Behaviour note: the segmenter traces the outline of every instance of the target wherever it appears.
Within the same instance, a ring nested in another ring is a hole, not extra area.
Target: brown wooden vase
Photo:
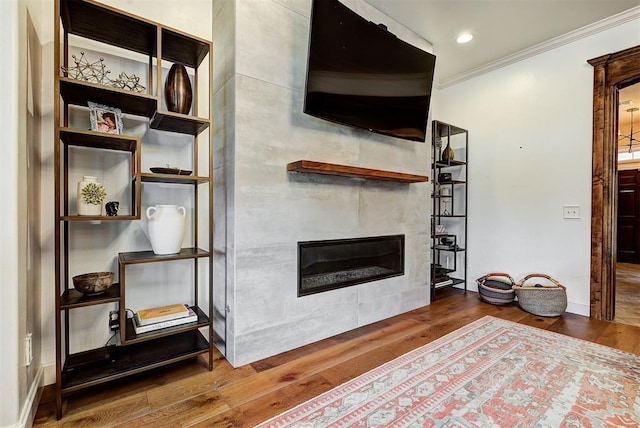
[[[191,108],[192,98],[192,88],[186,68],[180,64],[173,64],[168,73],[165,83],[164,92],[166,105],[169,111],[184,114],[188,114]]]

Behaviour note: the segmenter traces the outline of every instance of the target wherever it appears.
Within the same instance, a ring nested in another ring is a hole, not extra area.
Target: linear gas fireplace
[[[332,240],[298,242],[298,297],[302,296],[396,276],[404,275],[404,235],[387,236]]]

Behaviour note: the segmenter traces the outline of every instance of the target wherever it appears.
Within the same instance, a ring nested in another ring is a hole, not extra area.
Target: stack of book
[[[451,278],[447,277],[442,277],[444,278],[437,278],[435,284],[435,288],[438,288],[453,284],[453,280]]]
[[[157,330],[189,323],[197,321],[197,314],[188,305],[180,304],[174,304],[165,306],[140,310],[133,316],[133,324],[136,334],[146,333]]]
[[[434,284],[435,288],[443,287],[449,285],[453,284],[453,281],[448,275],[444,274],[440,274],[439,276],[437,273],[434,279]]]

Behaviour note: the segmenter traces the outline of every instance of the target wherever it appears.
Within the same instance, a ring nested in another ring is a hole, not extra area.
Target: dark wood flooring
[[[640,265],[636,264],[621,263],[617,263],[616,268],[615,314],[615,321],[621,323],[640,326]]]
[[[480,302],[476,293],[451,289],[443,290],[436,301],[431,305],[251,364],[234,369],[221,355],[217,354],[214,371],[208,372],[203,357],[83,391],[66,399],[64,419],[56,421],[51,387],[46,389],[40,404],[34,426],[97,427],[176,427],[181,426],[250,427],[405,353],[440,337],[486,315],[497,317],[640,354],[640,327],[601,321],[567,313],[560,317],[546,318],[529,315],[514,305],[499,307]]]

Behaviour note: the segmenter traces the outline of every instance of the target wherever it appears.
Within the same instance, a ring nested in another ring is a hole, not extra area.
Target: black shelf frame
[[[142,183],[166,183],[188,186],[198,205],[197,184],[209,184],[208,242],[211,249],[213,244],[213,148],[212,111],[209,107],[204,117],[199,116],[197,98],[199,85],[208,85],[207,98],[211,98],[213,89],[213,46],[211,42],[153,21],[142,18],[94,0],[54,0],[54,139],[55,223],[56,363],[55,405],[57,420],[63,416],[62,397],[86,388],[203,354],[208,354],[207,369],[213,370],[213,262],[209,252],[198,248],[198,212],[194,212],[195,231],[192,240],[194,248],[184,248],[176,255],[157,256],[151,251],[122,253],[118,256],[121,272],[119,280],[101,295],[86,296],[71,287],[69,273],[69,247],[71,225],[78,222],[104,222],[109,228],[116,221],[140,220]],[[196,322],[124,338],[126,328],[124,266],[131,264],[163,262],[172,260],[192,260],[196,270],[193,288],[195,299],[193,307],[198,316]],[[84,149],[130,152],[131,162],[132,212],[117,216],[78,216],[69,213],[69,147],[80,147]],[[119,108],[122,113],[148,120],[149,129],[193,136],[193,176],[141,173],[141,138],[69,128],[69,119],[72,105],[86,110],[88,101]],[[92,40],[146,56],[148,60],[147,91],[140,93],[70,78],[67,71],[71,55],[69,51],[70,36]],[[70,352],[69,314],[75,309],[104,304],[117,305],[121,321],[120,344],[74,353]],[[188,115],[163,110],[162,71],[168,63],[179,63],[192,69],[195,83],[193,108]],[[198,307],[198,263],[208,257],[208,307]],[[208,167],[198,172],[198,137],[208,129]],[[208,79],[199,78],[200,66],[208,63]],[[203,327],[208,327],[207,338],[198,330]]]
[[[107,303],[118,302],[120,301],[120,292],[119,283],[114,283],[103,293],[96,295],[86,295],[74,289],[66,289],[60,298],[60,306],[62,310],[68,310],[76,308],[103,304]]]
[[[154,183],[177,184],[183,184],[192,185],[209,182],[209,177],[199,176],[191,176],[172,174],[141,173],[141,181],[144,183]]]
[[[198,318],[193,322],[171,327],[161,329],[145,333],[137,334],[136,333],[133,326],[133,318],[128,318],[126,322],[126,341],[127,345],[156,339],[162,337],[175,334],[181,332],[195,330],[202,327],[207,327],[209,324],[209,319],[202,309],[196,306],[189,307],[195,312]]]
[[[432,178],[431,247],[431,266],[430,285],[431,301],[436,300],[436,291],[449,287],[462,286],[466,293],[467,287],[467,243],[468,173],[469,152],[468,147],[468,130],[439,121],[435,120],[432,123],[432,163],[431,174]],[[441,155],[442,149],[454,141],[458,144],[453,146],[459,153],[464,155],[464,160],[442,160]],[[436,225],[443,225],[447,227],[457,227],[458,234],[444,233],[436,233]],[[454,175],[454,179],[439,182],[438,177],[440,173],[447,170]],[[442,237],[453,237],[453,243],[449,245],[440,243]],[[443,257],[453,259],[453,265],[443,267],[442,262]],[[437,281],[442,283],[443,277],[452,282],[438,286]],[[448,194],[441,194],[443,188],[449,188]],[[461,207],[459,197],[463,196],[463,203]],[[457,242],[462,242],[460,247]]]
[[[133,325],[133,319],[127,318],[126,303],[126,295],[124,291],[128,285],[126,279],[126,268],[131,265],[188,260],[193,260],[194,264],[194,268],[196,272],[198,268],[197,263],[198,259],[211,258],[211,253],[197,247],[188,247],[181,249],[178,253],[172,254],[158,255],[149,250],[144,251],[124,252],[118,254],[118,265],[121,294],[122,294],[119,312],[119,318],[127,320],[119,331],[121,343],[127,345],[148,341],[152,341],[164,336],[176,334],[180,332],[198,329],[198,328],[211,326],[211,320],[198,305],[198,287],[197,280],[193,287],[193,294],[194,302],[191,307],[199,318],[194,322],[140,334],[136,334]]]
[[[140,138],[123,135],[111,134],[100,132],[83,130],[61,126],[57,131],[59,140],[58,144],[63,146],[62,151],[64,155],[64,164],[69,165],[68,147],[78,147],[99,152],[104,150],[130,153],[131,206],[129,214],[120,214],[116,216],[90,216],[70,215],[68,191],[70,185],[66,165],[63,172],[64,189],[67,189],[63,202],[63,213],[60,217],[60,221],[110,221],[139,220],[141,208],[141,180],[140,176],[141,160],[141,142]]]
[[[69,355],[65,363],[62,375],[62,394],[66,395],[79,390],[124,377],[149,370],[200,355],[209,351],[209,342],[197,329],[158,338],[152,341],[142,342],[124,346],[109,346]]]
[[[433,286],[434,289],[438,290],[446,288],[456,286],[454,285],[462,284],[466,283],[466,280],[464,279],[449,277],[452,281],[452,283],[445,285],[437,286],[439,285],[435,284]]]

